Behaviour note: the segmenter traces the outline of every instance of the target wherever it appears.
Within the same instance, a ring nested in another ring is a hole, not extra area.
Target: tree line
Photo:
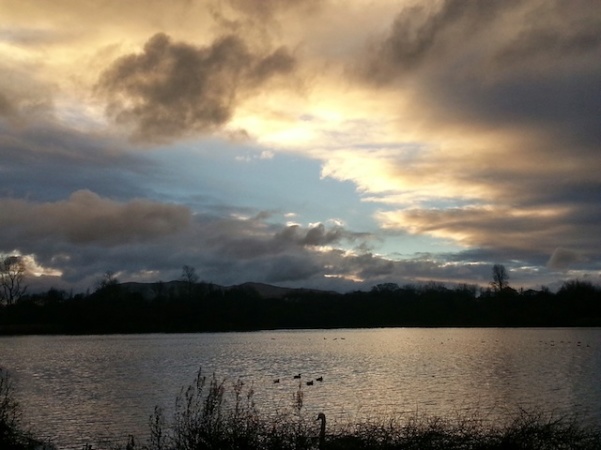
[[[356,291],[343,294],[333,292],[309,290],[287,290],[284,295],[273,296],[263,295],[250,284],[227,288],[210,283],[200,282],[193,268],[185,265],[180,280],[137,285],[130,283],[120,283],[110,271],[98,282],[93,292],[73,295],[61,290],[51,289],[44,293],[23,295],[19,299],[0,308],[0,334],[32,333],[71,333],[78,334],[111,333],[238,331],[267,329],[389,327],[597,326],[601,326],[601,288],[587,281],[573,280],[565,282],[556,293],[546,289],[515,290],[509,286],[507,272],[502,265],[494,265],[490,286],[484,289],[471,285],[448,286],[433,282],[418,285],[378,284],[368,291]]]

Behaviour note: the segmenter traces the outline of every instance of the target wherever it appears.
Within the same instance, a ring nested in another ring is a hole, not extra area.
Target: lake
[[[204,374],[228,379],[228,384],[240,379],[255,392],[254,397],[260,412],[267,415],[287,410],[300,383],[293,375],[301,374],[305,414],[310,415],[323,410],[332,424],[387,417],[456,416],[476,413],[494,422],[512,416],[519,407],[562,415],[576,415],[580,421],[601,427],[601,328],[515,329],[399,328],[273,331],[236,333],[122,335],[94,336],[34,336],[0,337],[0,365],[11,374],[23,409],[25,423],[30,425],[40,437],[51,439],[60,449],[81,449],[86,442],[100,448],[113,438],[122,444],[130,433],[143,438],[148,431],[148,419],[157,404],[169,412],[180,389],[190,384],[201,366]],[[323,380],[307,387],[306,382],[323,376]]]

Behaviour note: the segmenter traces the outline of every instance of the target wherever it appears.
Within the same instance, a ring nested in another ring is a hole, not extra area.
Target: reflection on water
[[[122,443],[128,434],[144,435],[155,404],[170,409],[181,387],[190,384],[200,366],[206,374],[215,373],[232,381],[240,378],[255,390],[255,399],[261,412],[267,414],[287,409],[300,382],[292,377],[301,372],[306,412],[325,411],[333,421],[341,422],[393,415],[455,415],[476,410],[492,420],[501,420],[519,407],[540,408],[560,414],[577,414],[585,420],[601,426],[601,388],[597,380],[601,374],[601,329],[404,329],[277,331],[248,333],[104,336],[0,337],[0,364],[13,374],[26,419],[40,435],[51,438],[62,448],[82,448],[84,443],[97,443],[109,438],[119,437]],[[306,382],[323,376],[323,380],[307,387]]]

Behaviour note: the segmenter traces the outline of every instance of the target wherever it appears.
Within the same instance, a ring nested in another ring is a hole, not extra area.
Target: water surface
[[[401,329],[272,331],[241,333],[119,335],[101,336],[33,336],[0,338],[0,364],[13,375],[26,420],[41,436],[52,439],[60,448],[81,449],[84,443],[93,443],[96,449],[108,439],[119,438],[122,443],[129,434],[144,436],[148,430],[148,419],[157,404],[170,410],[180,389],[190,383],[199,369],[232,382],[239,378],[254,389],[256,402],[262,414],[270,414],[288,409],[300,382],[292,377],[300,372],[306,415],[323,410],[334,423],[385,417],[424,415],[453,416],[475,412],[492,420],[501,420],[520,408],[541,409],[561,415],[576,414],[583,421],[601,426],[601,329]],[[308,387],[304,382],[323,376],[324,380]]]

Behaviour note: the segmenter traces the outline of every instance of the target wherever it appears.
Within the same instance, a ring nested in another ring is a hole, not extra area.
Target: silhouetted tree
[[[97,281],[96,286],[96,292],[110,288],[118,284],[118,280],[116,277],[114,272],[110,271],[106,271],[100,280]]]
[[[461,294],[466,297],[472,299],[476,298],[478,291],[478,286],[473,284],[462,283],[456,287],[456,292]]]
[[[186,297],[189,301],[192,297],[194,292],[195,286],[199,282],[199,277],[196,273],[195,268],[187,265],[182,266],[182,273],[180,278],[185,284],[184,288]]]
[[[500,264],[495,264],[492,268],[492,279],[491,286],[494,292],[501,292],[510,286],[508,282],[509,278],[508,273],[504,265]]]
[[[63,301],[68,297],[68,293],[64,290],[60,290],[53,287],[46,292],[45,299],[47,303],[58,303]]]
[[[389,282],[390,283],[384,283],[378,284],[372,287],[371,292],[374,293],[397,293],[401,290],[398,284]]]
[[[599,290],[594,284],[587,280],[569,280],[564,282],[557,294],[564,297],[581,298],[589,298],[595,296]]]
[[[20,299],[25,293],[28,287],[24,285],[25,274],[26,270],[24,262],[20,256],[5,256],[0,262],[0,301],[10,305]]]
[[[166,296],[167,292],[165,284],[163,281],[159,281],[152,284],[151,288],[155,296],[155,299],[164,299]]]
[[[406,326],[599,326],[601,322],[601,287],[588,281],[567,281],[556,294],[545,288],[516,291],[507,285],[507,273],[501,269],[496,270],[496,289],[491,282],[477,297],[478,287],[470,285],[448,286],[434,282],[400,287],[394,283],[383,283],[367,291],[356,291],[344,294],[306,290],[290,291],[285,298],[263,296],[255,289],[244,286],[226,288],[199,282],[194,269],[187,265],[177,283],[156,283],[151,287],[156,296],[155,302],[121,286],[112,272],[107,272],[97,284],[94,293],[71,295],[53,288],[44,294],[27,295],[14,304],[2,308],[0,316],[0,333],[42,332],[63,333],[167,332],[220,331],[293,328],[316,328]]]
[[[100,280],[96,283],[95,295],[101,298],[113,300],[117,298],[119,295],[120,288],[118,279],[116,278],[115,273],[111,271],[107,271]]]

